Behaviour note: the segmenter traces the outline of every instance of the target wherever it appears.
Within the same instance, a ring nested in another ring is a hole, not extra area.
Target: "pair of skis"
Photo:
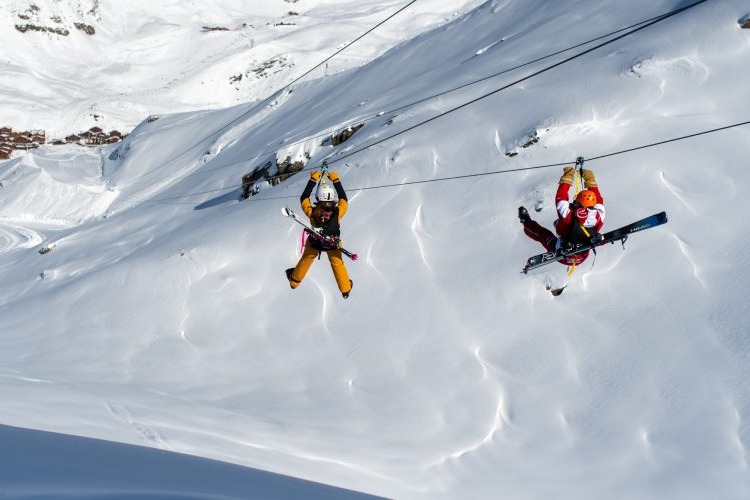
[[[590,242],[576,245],[573,248],[567,249],[562,248],[556,251],[547,252],[530,257],[522,271],[525,275],[529,271],[551,263],[561,261],[571,256],[595,249],[597,247],[609,243],[613,243],[617,241],[621,241],[623,246],[629,235],[638,232],[667,223],[668,219],[666,212],[664,211],[644,218],[611,231],[597,235]]]
[[[522,271],[525,275],[529,271],[551,263],[560,261],[577,254],[592,250],[602,245],[619,241],[624,245],[629,235],[638,232],[667,223],[668,219],[665,211],[658,213],[605,233],[598,235],[589,242],[584,244],[579,244],[569,249],[562,248],[556,251],[547,252],[530,257]],[[295,213],[287,207],[282,207],[282,214],[298,223],[315,236],[338,248],[342,253],[354,261],[358,260],[358,255],[347,250],[340,246],[340,242],[321,234],[319,229],[314,228],[309,224],[299,219]]]
[[[282,210],[283,215],[290,218],[302,226],[315,238],[322,240],[329,244],[332,248],[336,248],[349,258],[355,262],[358,258],[358,254],[350,252],[341,246],[340,241],[325,235],[321,234],[321,230],[318,228],[314,228],[309,224],[298,218],[296,214],[292,210],[287,207],[283,207]]]

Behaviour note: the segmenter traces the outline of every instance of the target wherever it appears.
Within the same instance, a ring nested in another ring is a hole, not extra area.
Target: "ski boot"
[[[292,278],[292,274],[294,270],[294,268],[290,268],[285,270],[285,273],[288,280],[291,288],[294,289],[293,282],[299,284],[300,282]]]
[[[342,292],[342,296],[344,299],[348,299],[350,293],[353,287],[353,282],[350,278],[350,290],[346,292]]]
[[[523,224],[530,222],[531,220],[528,210],[524,207],[522,206],[518,208],[518,215],[519,221]]]

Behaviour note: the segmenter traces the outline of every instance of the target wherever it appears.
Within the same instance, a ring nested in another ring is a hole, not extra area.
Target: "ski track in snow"
[[[125,406],[121,404],[113,402],[105,402],[105,406],[112,416],[130,426],[140,438],[148,443],[161,449],[171,450],[167,440],[157,429],[139,423],[131,411]]]
[[[692,273],[697,282],[704,288],[708,288],[707,283],[701,278],[700,274],[700,268],[695,258],[691,255],[688,244],[678,236],[673,234],[673,237],[677,242],[679,246],[680,250],[690,265],[692,269]]]
[[[451,462],[463,459],[468,455],[474,453],[491,444],[497,435],[510,426],[510,421],[505,392],[498,380],[490,377],[490,373],[498,373],[496,369],[481,356],[481,347],[476,347],[472,354],[481,369],[481,381],[490,384],[496,397],[495,409],[487,429],[484,433],[476,442],[468,444],[458,449],[449,452],[423,466],[425,470],[447,466]],[[477,414],[476,419],[481,420],[482,416]]]
[[[0,254],[6,253],[18,248],[26,249],[38,246],[44,239],[41,234],[29,228],[25,227],[5,221],[0,221]]]
[[[313,279],[313,282],[320,295],[321,301],[321,305],[320,320],[323,330],[327,335],[332,336],[333,334],[329,326],[329,309],[330,309],[328,297],[330,284],[327,280],[324,285],[320,280]],[[326,253],[318,263],[320,268],[325,268],[320,270],[328,273],[333,281],[333,287],[338,293],[338,289]],[[308,272],[308,276],[312,270],[312,265],[311,268]],[[324,266],[324,260],[326,265]]]
[[[422,203],[420,202],[417,207],[415,213],[412,223],[410,227],[421,256],[422,261],[426,269],[431,273],[433,272],[426,255],[425,246],[423,239],[427,236],[423,229],[422,214]]]
[[[495,414],[489,428],[484,436],[474,444],[470,444],[465,447],[447,454],[435,461],[426,465],[426,469],[443,466],[452,461],[456,461],[464,458],[470,454],[478,451],[484,447],[490,445],[497,434],[499,434],[506,426],[504,400],[502,392],[498,392],[497,397],[497,402],[495,406]]]
[[[694,215],[698,213],[696,208],[693,205],[693,204],[686,200],[683,192],[674,186],[667,180],[665,175],[662,170],[659,175],[662,183],[669,192],[677,199],[681,202],[684,207]]]
[[[500,137],[500,133],[498,129],[495,129],[493,135],[493,144],[498,155],[504,155],[505,153],[502,148],[502,142]]]
[[[372,241],[366,248],[364,261],[368,267],[370,269],[376,273],[383,283],[388,283],[388,278],[379,268],[377,264],[374,250],[375,246],[375,241]]]

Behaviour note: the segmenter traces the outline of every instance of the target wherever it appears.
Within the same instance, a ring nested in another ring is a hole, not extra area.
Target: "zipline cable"
[[[663,14],[648,19],[577,44],[498,72],[437,93],[386,111],[382,111],[370,116],[360,119],[353,120],[335,128],[338,129],[345,129],[361,123],[364,124],[381,116],[396,113],[437,98],[442,97],[451,93],[519,69],[603,39],[662,17]],[[241,164],[269,155],[277,153],[284,149],[313,140],[330,136],[332,132],[328,132],[314,136],[309,136],[304,139],[286,144],[281,148],[270,150],[242,160],[203,170],[197,170],[184,177],[188,177],[198,174],[204,174]]]
[[[201,145],[201,143],[210,139],[222,133],[249,114],[281,94],[303,78],[322,66],[339,54],[406,9],[419,0],[411,0],[411,1],[389,16],[344,46],[300,76],[277,91],[273,93],[246,111],[245,111],[204,138],[199,140],[193,145],[169,159],[165,161],[159,166],[151,170],[150,173],[166,166]]]
[[[404,129],[391,135],[376,141],[337,158],[327,158],[326,161],[330,164],[338,162],[405,133],[452,113],[532,78],[565,64],[653,25],[704,3],[709,0],[698,0],[696,2],[653,18],[648,22],[636,24],[637,27],[620,35],[530,74],[524,77],[439,114]],[[196,195],[207,194],[241,187],[241,185],[234,185],[221,188],[188,194],[180,196],[153,200],[155,202],[183,198]],[[294,172],[296,173],[313,170],[313,167]],[[269,180],[273,178],[279,176],[272,176]]]
[[[612,43],[692,8],[693,8],[709,0],[699,0],[690,5],[677,9],[639,27],[633,29],[612,39],[597,45],[533,73],[513,82],[432,117],[404,129],[387,137],[378,140],[368,145],[336,158],[326,158],[329,165],[350,157],[393,138],[415,129],[449,114],[464,108],[493,95],[501,91],[530,79],[590,53]]]
[[[480,177],[492,175],[496,175],[564,166],[573,164],[575,161],[556,163],[502,170],[491,171],[437,178],[419,180],[349,189],[346,191],[351,193],[356,192],[413,185]],[[665,140],[591,157],[586,157],[587,161],[598,160],[679,141],[743,126],[750,125],[750,120],[741,122]],[[178,196],[147,201],[151,203],[157,203],[180,199],[190,196],[212,193],[242,187],[237,185]],[[260,198],[251,198],[246,201],[253,201],[258,202],[285,199],[299,198],[298,194],[297,195],[283,196]],[[184,203],[191,205],[195,203]]]

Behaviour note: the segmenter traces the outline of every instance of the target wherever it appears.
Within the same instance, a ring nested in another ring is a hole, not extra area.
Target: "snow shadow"
[[[282,475],[213,460],[151,448],[67,435],[0,425],[0,495],[67,498],[209,498],[276,499],[280,500],[305,499],[372,499],[377,497]]]
[[[237,190],[233,190],[233,191],[206,201],[197,205],[193,210],[202,210],[220,205],[226,203],[239,200],[239,193]]]

